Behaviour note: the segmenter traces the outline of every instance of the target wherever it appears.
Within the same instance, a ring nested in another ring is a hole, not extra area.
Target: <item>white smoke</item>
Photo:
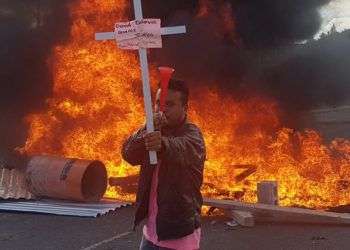
[[[337,32],[342,32],[342,31],[350,29],[350,1],[348,0],[334,0],[319,9],[322,19],[322,23],[321,27],[319,31],[315,36],[314,39],[319,39],[322,34],[326,34],[330,32],[334,26]]]

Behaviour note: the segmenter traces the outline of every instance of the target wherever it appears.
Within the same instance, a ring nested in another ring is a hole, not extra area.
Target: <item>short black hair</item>
[[[182,97],[182,101],[183,105],[187,105],[188,104],[189,94],[189,89],[185,81],[176,79],[170,79],[168,87],[168,89],[180,92]]]

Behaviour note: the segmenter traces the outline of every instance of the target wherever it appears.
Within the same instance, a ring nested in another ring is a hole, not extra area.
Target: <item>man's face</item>
[[[165,105],[164,113],[167,119],[168,124],[166,124],[170,127],[173,127],[181,123],[185,118],[187,110],[187,105],[184,105],[182,101],[182,96],[181,92],[174,90],[169,89],[167,95]],[[161,91],[162,90],[158,89],[156,98],[155,111],[155,112],[159,112],[160,110],[160,95]]]

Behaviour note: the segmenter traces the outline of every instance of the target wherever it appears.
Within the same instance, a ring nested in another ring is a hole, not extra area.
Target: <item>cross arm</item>
[[[172,27],[165,27],[161,28],[161,35],[169,35],[186,33],[186,26],[174,26]],[[95,40],[111,40],[115,39],[115,36],[114,32],[103,32],[99,33],[96,33],[95,36]]]

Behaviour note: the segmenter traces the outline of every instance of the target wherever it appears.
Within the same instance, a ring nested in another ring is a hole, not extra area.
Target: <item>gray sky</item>
[[[321,15],[323,19],[323,23],[321,28],[320,30],[315,36],[316,39],[319,38],[322,33],[326,33],[329,32],[333,25],[334,24],[335,25],[338,32],[344,31],[345,30],[350,29],[350,0],[334,0],[327,5],[322,7],[320,10]]]

